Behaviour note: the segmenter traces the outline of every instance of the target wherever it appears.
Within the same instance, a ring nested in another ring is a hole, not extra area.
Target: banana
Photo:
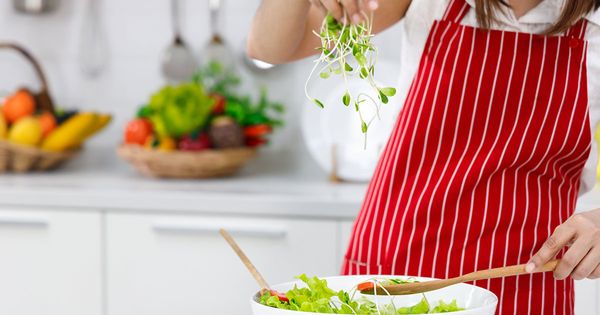
[[[94,127],[90,129],[88,133],[84,135],[83,139],[85,140],[94,135],[98,132],[105,128],[111,121],[112,120],[112,116],[108,114],[98,114],[98,118]]]
[[[82,112],[70,118],[65,122],[50,133],[42,143],[42,149],[50,151],[57,151],[59,152],[71,149],[81,145],[87,136],[91,135],[93,133],[93,129],[97,126],[99,118],[98,114],[91,112]]]

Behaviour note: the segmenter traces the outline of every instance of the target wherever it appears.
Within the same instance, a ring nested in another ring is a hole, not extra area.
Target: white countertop
[[[138,174],[128,165],[116,157],[113,148],[87,148],[79,158],[67,164],[59,170],[47,173],[23,174],[5,174],[0,177],[0,206],[31,207],[48,207],[62,210],[97,209],[120,211],[163,211],[189,213],[197,212],[218,215],[245,215],[345,219],[353,219],[358,212],[367,184],[347,183],[334,184],[327,180],[327,176],[312,163],[297,163],[297,157],[289,153],[264,152],[237,176],[230,178],[203,180],[172,180],[148,178]]]
[[[264,152],[237,176],[229,178],[204,180],[169,180],[144,177],[116,157],[112,148],[98,147],[85,150],[81,157],[69,163],[59,170],[47,173],[21,174],[5,174],[0,177],[0,207],[41,207],[62,210],[83,210],[88,209],[114,211],[188,213],[200,213],[214,215],[245,215],[260,216],[341,219],[352,220],[358,212],[366,189],[366,183],[332,183],[327,180],[327,175],[312,163],[298,163],[298,159],[306,159],[305,155],[297,156],[287,153]],[[580,198],[578,205],[579,211],[600,208],[600,188],[596,189]]]

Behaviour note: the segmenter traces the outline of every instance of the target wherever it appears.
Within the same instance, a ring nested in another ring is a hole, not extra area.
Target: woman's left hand
[[[554,272],[555,278],[561,280],[571,276],[576,280],[579,280],[587,278],[594,279],[600,278],[600,209],[573,215],[564,223],[556,228],[554,232],[543,245],[539,251],[531,258],[526,268],[527,272],[531,272],[554,258],[564,247],[569,246],[569,248],[561,259]]]

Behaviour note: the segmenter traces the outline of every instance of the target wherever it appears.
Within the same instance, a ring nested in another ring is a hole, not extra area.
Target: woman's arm
[[[255,16],[248,39],[247,52],[250,57],[272,63],[283,63],[303,58],[317,53],[315,47],[320,47],[320,39],[313,34],[313,30],[318,30],[327,12],[330,12],[337,19],[342,21],[345,15],[349,21],[356,23],[362,21],[362,12],[374,11],[373,32],[377,33],[389,27],[400,20],[404,15],[410,4],[411,0],[343,0],[339,2],[335,0],[263,0]]]

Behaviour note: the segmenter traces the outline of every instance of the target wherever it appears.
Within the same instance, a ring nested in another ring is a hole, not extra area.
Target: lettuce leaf
[[[296,278],[306,283],[306,287],[301,288],[297,286],[285,293],[290,302],[282,302],[275,296],[271,296],[270,292],[265,292],[260,299],[261,304],[272,307],[282,309],[315,313],[330,314],[386,315],[419,314],[454,312],[464,310],[458,306],[455,299],[450,304],[440,300],[438,305],[432,309],[427,299],[424,296],[419,303],[411,306],[399,307],[395,307],[391,304],[381,304],[377,305],[375,302],[364,297],[357,299],[352,299],[351,295],[348,291],[341,290],[337,292],[328,287],[326,280],[315,277],[309,277],[303,274]],[[391,279],[390,282],[395,283],[403,283],[414,282],[413,280]]]

